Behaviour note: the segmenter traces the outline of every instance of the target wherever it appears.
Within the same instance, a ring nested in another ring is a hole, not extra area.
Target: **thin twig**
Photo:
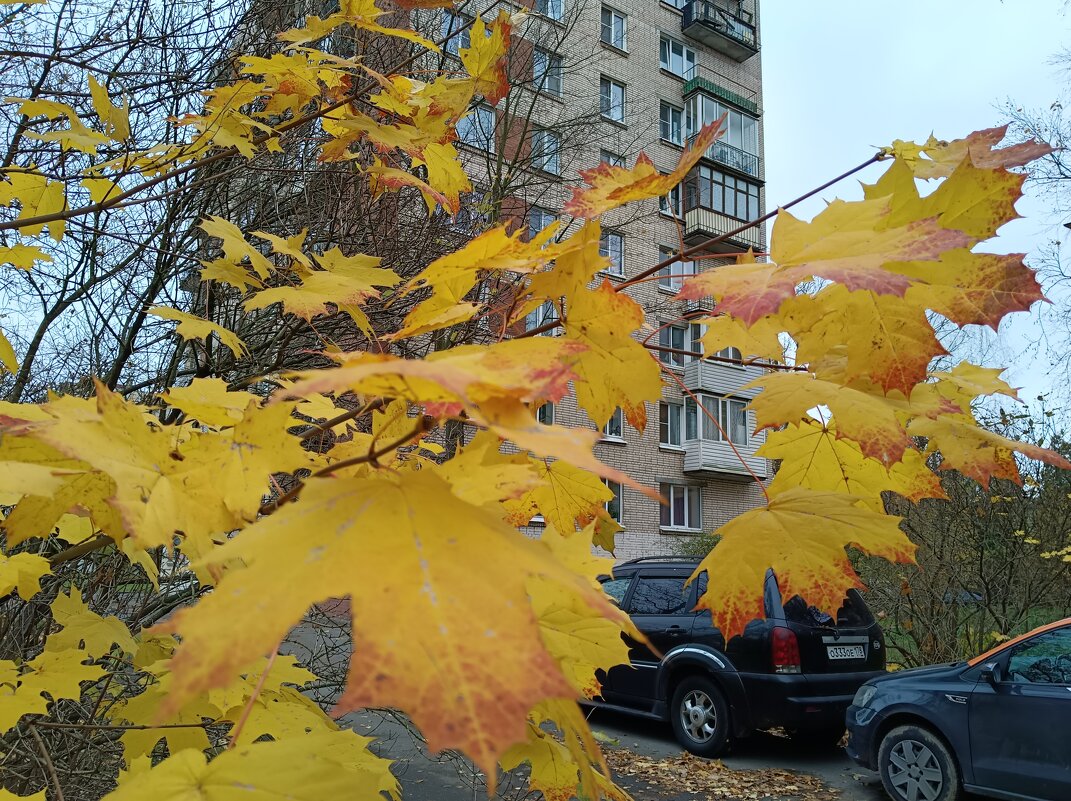
[[[34,723],[30,723],[28,727],[30,733],[39,748],[43,760],[53,786],[55,801],[64,801],[64,797],[55,766],[52,761],[45,744],[36,730]]]
[[[273,650],[271,655],[268,660],[255,688],[233,729],[227,745],[227,749],[233,749],[241,732],[251,713],[252,709],[264,686],[269,672],[273,665],[278,655],[280,642]]]
[[[57,729],[102,730],[145,730],[191,728],[205,728],[212,725],[216,725],[215,721],[196,723],[148,724],[104,724],[90,723],[86,724],[58,723],[39,721],[34,721],[34,726]]]

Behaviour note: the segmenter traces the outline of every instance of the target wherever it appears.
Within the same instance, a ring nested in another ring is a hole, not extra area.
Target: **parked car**
[[[706,589],[708,578],[705,572],[692,584],[684,586],[700,560],[677,557],[640,558],[617,566],[602,582],[603,589],[629,614],[636,627],[648,638],[651,647],[629,639],[631,665],[616,666],[602,676],[602,697],[595,703],[670,723],[680,744],[695,754],[712,757],[724,751],[734,739],[756,730],[782,726],[813,743],[838,743],[844,732],[844,713],[860,684],[885,671],[884,635],[859,593],[850,590],[835,618],[822,613],[797,595],[784,603],[774,571],[767,570],[763,587],[764,617],[750,622],[742,635],[727,640],[713,624],[709,611],[695,611],[697,599]]]
[[[1039,628],[968,661],[902,671],[869,681],[861,687],[847,712],[848,755],[861,765],[878,771],[887,793],[897,801],[955,801],[965,792],[1021,801],[1066,801],[1071,798],[1071,618]]]

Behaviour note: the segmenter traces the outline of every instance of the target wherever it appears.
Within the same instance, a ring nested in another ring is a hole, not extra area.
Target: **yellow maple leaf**
[[[209,762],[201,750],[181,749],[147,771],[133,775],[105,797],[106,801],[140,801],[148,797],[165,801],[175,801],[195,797],[204,801],[230,801],[238,791],[247,801],[274,801],[282,797],[305,801],[327,798],[351,798],[355,801],[380,801],[385,795],[394,801],[401,800],[400,785],[390,771],[391,762],[373,754],[367,747],[370,740],[345,730],[294,737],[274,742],[259,742],[224,751]]]
[[[61,631],[51,634],[48,639],[48,647],[58,650],[82,648],[89,656],[100,657],[109,652],[117,644],[123,652],[134,655],[139,647],[124,623],[116,616],[102,616],[90,610],[84,602],[77,587],[72,587],[69,594],[59,593],[51,606],[54,621],[61,627]]]
[[[942,498],[946,496],[935,473],[929,469],[920,453],[911,447],[905,451],[901,460],[888,467],[880,461],[864,456],[857,443],[845,438],[837,438],[833,424],[823,425],[816,421],[806,421],[767,433],[767,440],[756,453],[770,459],[781,460],[781,465],[767,489],[771,498],[794,487],[830,492],[840,492],[866,499],[868,504],[877,511],[884,511],[881,494],[886,491],[897,492],[913,502],[925,497]]]
[[[214,591],[166,626],[182,634],[183,643],[172,664],[176,680],[163,714],[210,686],[222,684],[247,660],[273,647],[312,603],[350,594],[356,644],[340,709],[390,705],[408,713],[426,736],[431,751],[459,747],[492,776],[498,758],[510,744],[524,738],[526,712],[542,699],[572,697],[573,689],[542,642],[525,583],[538,575],[599,610],[611,608],[601,594],[551,557],[544,547],[454,496],[446,482],[426,470],[360,479],[311,479],[298,500],[254,524],[212,556],[213,561],[241,558],[249,567],[228,572]],[[264,594],[259,588],[286,567],[289,591]],[[394,593],[395,601],[386,611],[380,602],[387,587],[412,586],[414,592]],[[413,635],[400,641],[395,634],[404,629]],[[235,600],[259,597],[257,605]],[[292,537],[295,527],[306,533],[299,539]]]
[[[50,572],[50,566],[48,560],[35,554],[21,553],[10,556],[0,553],[0,597],[6,596],[14,589],[24,600],[28,600],[40,590],[40,578]]]
[[[511,521],[518,525],[526,524],[536,509],[548,525],[563,533],[575,531],[577,522],[585,523],[596,515],[606,502],[612,499],[613,493],[596,474],[578,468],[567,462],[559,460],[552,462],[538,462],[536,468],[540,480],[538,485],[517,500],[513,507],[515,511]]]
[[[236,359],[240,359],[248,350],[247,346],[235,333],[212,321],[168,307],[152,306],[146,311],[159,318],[178,322],[176,334],[187,341],[193,339],[206,341],[214,333],[221,343],[231,351]]]
[[[17,356],[12,346],[7,338],[0,331],[0,365],[6,370],[11,373],[15,373],[18,369],[18,365]]]
[[[459,48],[458,53],[464,67],[475,82],[475,91],[484,96],[487,102],[493,105],[498,103],[507,93],[510,86],[506,68],[506,59],[511,31],[508,12],[502,9],[488,34],[482,17],[477,16],[472,24],[470,34],[470,46],[466,48]]]
[[[0,182],[0,205],[10,206],[17,201],[21,211],[16,219],[22,219],[59,213],[66,209],[66,197],[63,183],[59,181],[50,181],[31,166],[28,170],[9,170],[4,173],[4,180]],[[21,234],[31,236],[41,233],[47,225],[52,240],[61,241],[65,231],[65,220],[56,220],[51,222],[23,226],[18,229]]]
[[[170,387],[161,397],[168,405],[180,410],[189,418],[195,420],[204,425],[219,428],[231,426],[243,419],[246,410],[251,403],[258,403],[263,399],[249,392],[230,390],[226,382],[219,378],[196,378],[187,385]]]
[[[19,269],[30,271],[36,261],[52,262],[52,256],[38,246],[17,243],[13,245],[0,247],[0,263],[9,264]]]
[[[129,101],[125,101],[121,106],[114,106],[111,102],[107,89],[98,82],[93,76],[89,74],[88,81],[93,105],[106,134],[114,140],[122,143],[130,136],[129,117]]]
[[[704,571],[717,578],[700,598],[697,607],[709,609],[716,624],[728,638],[743,631],[747,621],[763,617],[763,580],[766,569],[771,566],[777,575],[784,599],[802,594],[808,603],[833,614],[841,605],[847,589],[862,586],[844,550],[848,545],[895,562],[912,561],[916,547],[899,528],[900,518],[879,513],[858,504],[858,499],[850,495],[792,488],[772,498],[768,506],[743,513],[718,530],[721,539],[692,575],[693,579]]]

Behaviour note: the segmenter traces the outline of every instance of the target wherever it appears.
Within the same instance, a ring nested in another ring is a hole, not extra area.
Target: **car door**
[[[988,789],[1056,801],[1071,799],[1071,630],[1070,626],[1046,632],[1011,646],[988,664],[996,665],[994,682],[979,681],[970,697],[969,727],[972,762],[976,785]]]
[[[684,587],[690,571],[669,569],[638,573],[625,600],[625,608],[635,625],[647,638],[654,651],[646,644],[627,638],[631,667],[621,666],[609,670],[609,681],[613,693],[627,696],[632,704],[645,707],[654,702],[655,683],[662,654],[679,645],[689,642],[695,617],[694,586]]]

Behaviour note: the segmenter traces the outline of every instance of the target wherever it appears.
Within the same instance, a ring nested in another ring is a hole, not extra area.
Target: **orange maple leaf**
[[[641,151],[633,168],[612,165],[606,162],[600,163],[597,167],[581,171],[580,174],[589,187],[574,187],[572,196],[562,209],[565,213],[584,218],[592,218],[629,202],[664,196],[684,179],[693,166],[701,159],[712,143],[726,133],[725,116],[705,126],[682,154],[677,166],[672,173],[664,174],[660,173],[646,154]]]

